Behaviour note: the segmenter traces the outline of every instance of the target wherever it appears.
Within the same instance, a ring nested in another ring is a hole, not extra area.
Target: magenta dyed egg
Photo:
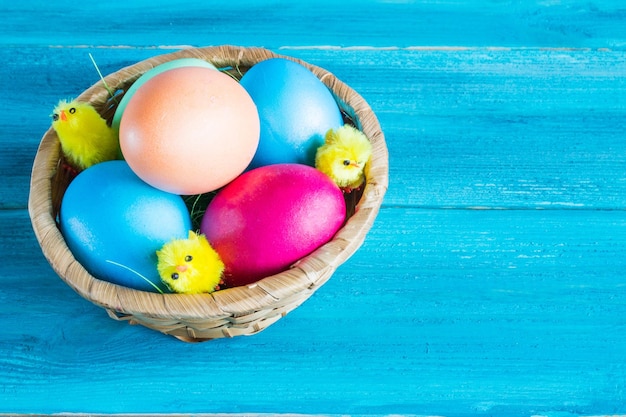
[[[275,164],[254,169],[241,175],[225,187],[216,195],[207,208],[201,224],[201,231],[220,255],[225,265],[226,285],[231,287],[249,284],[263,278],[286,270],[295,262],[329,241],[342,226],[346,215],[345,201],[342,192],[326,175],[312,167],[300,164]]]

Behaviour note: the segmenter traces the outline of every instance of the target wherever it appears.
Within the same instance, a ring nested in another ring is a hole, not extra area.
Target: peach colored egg
[[[260,123],[256,106],[247,92],[238,82],[227,75],[213,69],[201,67],[182,67],[168,70],[154,76],[137,89],[127,104],[120,122],[120,145],[124,158],[132,169],[142,180],[156,188],[176,194],[187,195],[206,193],[224,186],[245,170],[256,152],[260,134]]]

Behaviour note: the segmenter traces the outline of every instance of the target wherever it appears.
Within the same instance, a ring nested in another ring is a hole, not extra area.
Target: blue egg
[[[313,166],[317,149],[324,141],[324,137],[327,131],[344,125],[341,112],[330,90],[307,68],[293,61],[282,58],[274,58],[257,63],[248,70],[241,79],[241,84],[248,92],[257,106],[261,124],[260,141],[255,155],[248,169],[279,163],[298,163]]]
[[[190,216],[182,197],[159,190],[147,184],[137,177],[125,161],[109,161],[92,166],[79,174],[70,184],[63,197],[59,219],[61,231],[69,248],[75,257],[94,277],[134,289],[156,292],[169,292],[158,276],[156,251],[173,238],[185,238],[191,228]]]
[[[193,66],[196,67],[204,67],[218,70],[213,64],[198,58],[180,58],[160,64],[141,75],[128,89],[117,106],[112,122],[112,127],[118,131],[119,131],[122,115],[130,99],[134,94],[137,89],[150,79],[159,74],[165,71],[176,68]]]

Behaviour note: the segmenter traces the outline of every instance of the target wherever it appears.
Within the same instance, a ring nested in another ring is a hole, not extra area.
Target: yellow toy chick
[[[97,163],[116,159],[118,158],[119,140],[115,132],[90,104],[77,101],[71,101],[61,100],[55,108],[52,115],[52,125],[58,136],[63,151],[70,165],[77,170],[83,170]]]
[[[219,285],[223,283],[222,276],[225,267],[218,253],[213,249],[204,235],[190,231],[187,239],[175,239],[165,243],[161,249],[157,251],[157,269],[162,280],[173,292],[190,294],[209,293],[219,289]]]
[[[315,163],[315,167],[326,174],[345,192],[349,192],[360,187],[363,183],[365,179],[364,170],[365,165],[371,157],[372,153],[372,147],[370,141],[362,132],[350,125],[345,125],[336,129],[330,129],[325,136],[325,143],[319,147],[316,153]]]

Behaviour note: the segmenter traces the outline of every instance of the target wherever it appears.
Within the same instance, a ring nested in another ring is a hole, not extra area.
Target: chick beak
[[[64,110],[61,110],[60,115],[60,120],[65,121],[67,121],[67,116]]]
[[[185,265],[178,265],[177,267],[176,265],[176,270],[181,273],[186,271],[187,270],[187,266]]]
[[[355,168],[359,168],[361,166],[356,162],[351,162],[350,165],[351,166]]]

